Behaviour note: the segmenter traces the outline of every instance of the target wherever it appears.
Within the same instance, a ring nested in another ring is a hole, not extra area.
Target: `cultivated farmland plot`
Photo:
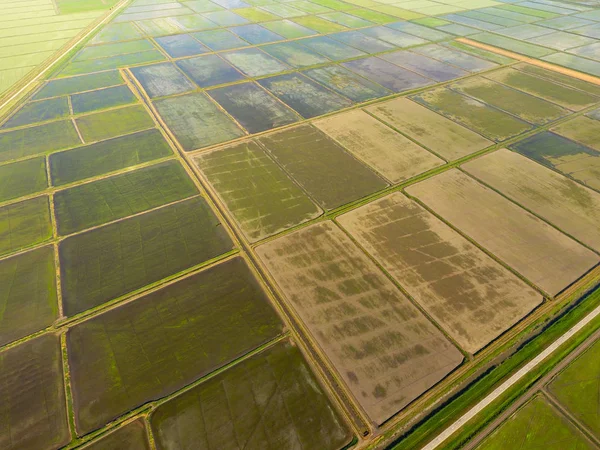
[[[338,217],[338,221],[379,262],[464,350],[475,353],[527,314],[542,301],[542,296],[418,204],[400,193],[395,193]]]
[[[331,222],[323,222],[257,247],[258,254],[285,295],[359,403],[373,422],[380,424],[439,381],[461,363],[463,356],[427,319],[379,270],[342,231]]]
[[[417,198],[439,215],[550,295],[555,295],[575,281],[598,263],[600,257],[520,207],[455,168],[427,180],[411,186],[406,190],[408,194]]]

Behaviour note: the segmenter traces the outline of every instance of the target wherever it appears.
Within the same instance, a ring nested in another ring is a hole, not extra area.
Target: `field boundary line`
[[[114,6],[112,11],[85,33],[76,41],[70,45],[59,54],[39,73],[32,79],[3,101],[0,105],[0,111],[1,111],[24,92],[25,92],[36,82],[61,61],[62,57],[66,55],[88,38],[101,27],[107,23],[120,13],[122,9],[130,0],[122,0],[120,3]]]
[[[422,448],[422,450],[432,450],[436,449],[459,429],[483,410],[506,391],[539,365],[594,319],[600,315],[600,306],[597,306],[594,310],[570,329],[557,339],[544,350],[493,391],[447,428],[435,438]]]
[[[594,84],[600,85],[600,78],[572,69],[560,66],[516,53],[490,45],[471,40],[471,39],[461,37],[456,39],[456,41],[484,50],[490,51],[497,54],[511,58],[552,71]]]

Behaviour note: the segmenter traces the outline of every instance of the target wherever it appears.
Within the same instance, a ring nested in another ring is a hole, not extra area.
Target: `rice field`
[[[117,448],[164,449],[200,448],[341,449],[388,444],[402,418],[411,421],[452,392],[464,373],[478,373],[514,331],[548,309],[548,303],[600,263],[599,195],[600,189],[600,83],[586,76],[600,75],[600,17],[594,1],[403,0],[134,0],[122,5],[115,0],[0,0],[0,98],[6,98],[110,11],[116,13],[0,114],[0,418],[1,449]],[[547,437],[549,447],[564,437],[584,449],[589,441],[541,399],[523,414],[539,414],[556,433]],[[575,414],[588,408],[582,393],[547,390]],[[508,424],[484,445],[493,446],[529,431]],[[595,415],[577,418],[592,429]],[[546,426],[529,434],[539,441]]]

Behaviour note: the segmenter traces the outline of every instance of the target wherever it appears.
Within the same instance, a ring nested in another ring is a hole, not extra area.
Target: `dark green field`
[[[77,428],[80,433],[86,433],[102,426],[114,418],[150,400],[165,396],[266,342],[281,332],[282,326],[261,288],[241,258],[235,258],[75,326],[67,333]]]
[[[6,206],[0,208],[0,255],[13,252],[30,246],[44,242],[50,239],[52,235],[52,229],[50,219],[50,210],[47,196],[41,196],[35,198]]]
[[[44,190],[48,185],[46,170],[46,163],[44,158],[40,157],[0,166],[0,202],[38,192]]]
[[[83,447],[87,450],[151,450],[148,440],[147,433],[144,422],[141,418],[120,428],[115,431],[101,437],[90,445]]]

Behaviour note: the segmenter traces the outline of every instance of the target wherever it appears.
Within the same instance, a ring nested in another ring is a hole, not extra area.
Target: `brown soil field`
[[[335,140],[358,158],[368,164],[392,183],[398,183],[444,164],[443,160],[361,110],[355,110],[320,120],[312,124]]]
[[[379,425],[439,381],[461,363],[463,356],[427,319],[350,239],[347,235],[332,222],[322,222],[257,247],[257,253],[269,270],[286,297],[347,385],[351,392],[373,422]]]
[[[550,295],[555,295],[580,277],[598,263],[598,256],[578,243],[504,197],[479,183],[469,176],[455,169],[454,169],[409,187],[406,192],[422,201],[432,210]]]
[[[513,325],[542,302],[542,296],[513,274],[432,214],[412,200],[397,192],[341,216],[337,220],[357,240],[456,341],[466,352],[475,353]]]
[[[485,183],[582,242],[596,250],[600,250],[600,194],[521,155],[506,149],[502,149],[469,162],[462,166],[464,170]]]
[[[447,160],[454,160],[465,156],[492,145],[493,142],[470,130],[406,98],[399,98],[367,108],[365,109],[383,120]]]

